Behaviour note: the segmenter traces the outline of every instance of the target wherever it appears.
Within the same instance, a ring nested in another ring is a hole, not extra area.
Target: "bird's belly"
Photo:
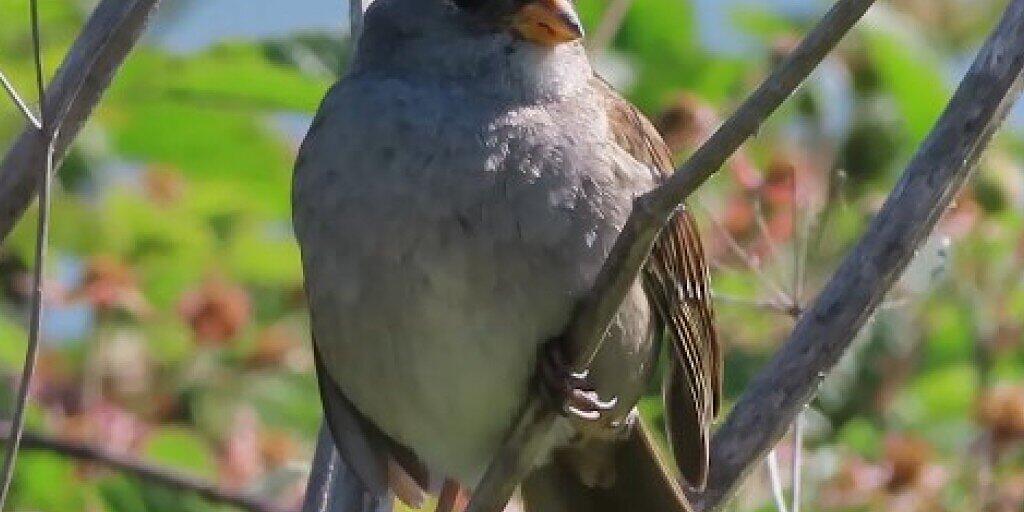
[[[334,247],[315,252],[334,256],[330,265],[307,265],[307,269],[335,268],[331,275],[310,275],[314,295],[317,341],[334,377],[348,398],[386,433],[413,450],[433,468],[471,482],[481,474],[518,413],[529,390],[540,344],[557,335],[564,327],[578,289],[571,281],[578,280],[582,262],[569,266],[550,255],[548,248],[467,232],[463,221],[438,219],[412,207],[402,211],[391,209],[386,214],[389,219],[402,218],[406,222],[370,223],[388,227],[372,232],[333,237]]]

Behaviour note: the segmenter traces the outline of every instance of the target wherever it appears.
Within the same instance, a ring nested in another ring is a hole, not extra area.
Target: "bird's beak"
[[[530,0],[519,9],[514,16],[513,25],[516,32],[524,39],[548,46],[554,46],[559,44],[578,40],[583,37],[584,31],[576,11],[570,0]]]

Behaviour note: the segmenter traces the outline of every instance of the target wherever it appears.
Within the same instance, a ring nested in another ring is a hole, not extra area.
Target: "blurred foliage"
[[[320,412],[311,365],[298,255],[289,228],[289,182],[293,153],[323,92],[345,67],[348,42],[337,34],[300,33],[284,38],[226,42],[194,53],[172,54],[150,42],[131,56],[62,168],[54,209],[45,342],[30,411],[30,427],[217,481],[228,488],[252,490],[284,506],[298,501]],[[806,413],[805,511],[920,510],[1020,511],[1024,505],[1024,234],[1024,144],[1015,115],[961,197]],[[876,8],[790,103],[697,195],[711,259],[721,333],[728,346],[727,395],[733,400],[787,335],[795,306],[806,306],[868,223],[937,114],[1004,3],[991,0],[891,0]],[[681,159],[696,147],[814,21],[747,2],[730,13],[744,51],[728,53],[706,46],[703,27],[694,1],[648,0],[636,2],[599,66],[654,118]],[[225,511],[222,507],[53,453],[28,451],[18,461],[13,511]],[[27,214],[0,252],[0,411],[10,411],[11,387],[23,355],[35,212]],[[0,66],[30,98],[32,77],[26,0],[0,3]],[[53,71],[84,19],[85,1],[42,2],[46,68]],[[729,509],[739,511],[772,510],[767,478],[759,469]],[[23,125],[13,109],[1,104],[0,141],[12,141]],[[578,0],[582,16],[591,29],[601,21],[605,0]],[[663,415],[654,388],[640,409],[656,421]],[[780,461],[788,462],[793,448],[787,439],[779,447]]]

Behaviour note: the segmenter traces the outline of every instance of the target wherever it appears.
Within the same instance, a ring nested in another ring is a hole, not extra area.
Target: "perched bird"
[[[702,488],[707,477],[709,425],[718,411],[722,384],[721,351],[715,337],[706,266],[696,224],[683,208],[661,235],[642,276],[626,298],[595,361],[584,376],[567,371],[560,340],[577,303],[591,287],[636,198],[673,172],[668,149],[647,119],[594,73],[580,40],[584,32],[570,0],[378,0],[369,8],[350,71],[326,96],[299,153],[293,183],[293,221],[302,252],[320,389],[328,423],[342,458],[372,497],[393,493],[414,506],[443,480],[442,507],[449,508],[476,485],[533,393],[544,393],[563,413],[550,452],[521,489],[530,512],[687,510],[681,487],[659,459],[650,436],[632,411],[654,371],[665,331],[671,344],[664,388],[670,444],[682,476],[691,487]]]

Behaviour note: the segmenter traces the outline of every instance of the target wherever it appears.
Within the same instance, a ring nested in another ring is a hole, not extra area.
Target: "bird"
[[[544,455],[520,488],[527,512],[689,511],[683,488],[702,489],[708,476],[710,427],[722,403],[722,350],[715,329],[708,270],[697,224],[689,210],[681,206],[659,236],[639,278],[629,290],[587,372],[570,371],[563,336],[576,307],[591,288],[636,199],[666,181],[673,171],[672,154],[648,119],[595,72],[583,44],[584,28],[571,0],[377,0],[369,6],[348,72],[327,93],[297,154],[292,183],[293,226],[301,250],[317,377],[326,420],[341,458],[380,510],[386,510],[389,495],[418,507],[427,493],[440,493],[440,509],[451,510],[471,494],[531,397],[539,394],[561,413]],[[638,417],[635,406],[655,375],[664,351],[662,388],[669,445],[676,469],[670,467],[647,421]]]

